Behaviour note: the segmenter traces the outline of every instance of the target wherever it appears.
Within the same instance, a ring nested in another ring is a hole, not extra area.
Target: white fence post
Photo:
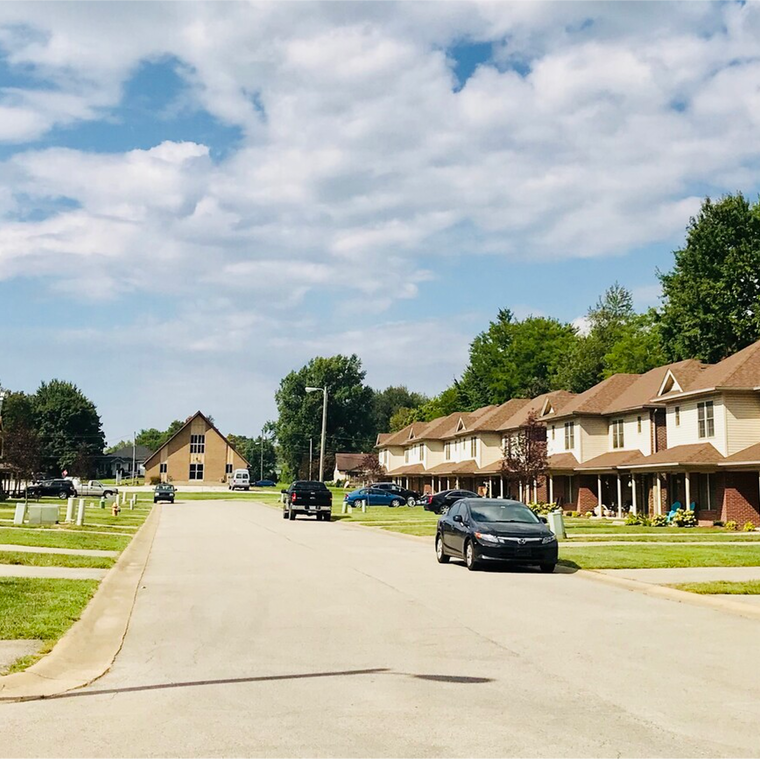
[[[14,525],[23,525],[26,515],[27,507],[25,503],[17,503],[16,506],[14,516]]]
[[[73,521],[74,509],[74,497],[69,497],[67,501],[66,520],[65,518],[66,523],[70,523]]]
[[[76,524],[78,526],[83,526],[85,519],[85,503],[84,499],[79,499],[78,509],[77,513]]]

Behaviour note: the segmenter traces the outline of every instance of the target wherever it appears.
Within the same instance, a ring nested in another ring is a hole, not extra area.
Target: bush
[[[639,515],[629,511],[625,518],[625,525],[638,525],[642,524],[641,518]]]
[[[151,476],[150,480],[150,484],[152,485],[156,485],[160,483],[161,481],[161,477],[159,476]]]
[[[570,511],[566,513],[566,516],[570,518],[577,518],[581,516],[581,513],[577,511]]]
[[[685,528],[692,527],[696,527],[698,523],[695,512],[688,509],[678,509],[673,516],[672,521],[676,526]]]
[[[738,526],[737,522],[734,520],[728,520],[725,524],[725,529],[728,530],[737,530]]]
[[[749,521],[747,521],[744,525],[742,529],[746,532],[753,531],[755,530],[755,526],[753,522]]]
[[[666,516],[661,514],[657,514],[652,517],[650,521],[650,525],[654,527],[662,527],[667,526],[668,522]]]
[[[722,527],[724,526],[724,522],[721,520],[714,520],[713,522],[713,526],[716,527]]]
[[[557,509],[556,503],[534,502],[526,504],[536,515],[540,516],[544,516]]]

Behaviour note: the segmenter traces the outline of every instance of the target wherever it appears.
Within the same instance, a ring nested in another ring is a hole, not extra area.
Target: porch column
[[[522,481],[520,481],[519,486],[519,498],[520,502],[524,502],[523,495],[523,486]]]
[[[662,513],[662,485],[661,478],[659,474],[655,474],[656,480],[656,496],[657,500],[656,507],[656,514],[661,515]]]
[[[500,476],[500,495],[499,497],[503,499],[504,497],[504,481],[503,476]],[[759,480],[760,478],[760,471],[759,473]]]
[[[622,483],[621,476],[618,472],[617,477],[617,508],[618,518],[622,518]]]
[[[553,483],[553,475],[548,476],[548,494],[549,502],[552,503],[554,502]]]
[[[599,516],[603,516],[602,495],[602,479],[601,474],[598,474],[597,479],[597,492],[599,511]]]
[[[685,509],[688,510],[690,506],[691,502],[691,493],[690,476],[690,472],[686,471],[685,474]]]
[[[631,474],[632,501],[632,514],[638,514],[637,499],[637,488],[635,474]]]
[[[533,494],[533,503],[538,502],[537,487],[537,482],[535,479],[533,482],[533,489],[534,487]]]
[[[455,481],[455,487],[456,489],[460,489],[460,484],[458,476]]]

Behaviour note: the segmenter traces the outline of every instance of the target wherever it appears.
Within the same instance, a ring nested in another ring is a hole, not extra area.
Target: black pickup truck
[[[294,481],[289,488],[281,491],[283,495],[283,518],[294,520],[297,514],[315,516],[318,521],[331,521],[332,494],[322,481]]]

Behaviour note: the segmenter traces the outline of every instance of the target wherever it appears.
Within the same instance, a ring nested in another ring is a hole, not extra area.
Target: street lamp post
[[[324,466],[325,446],[328,394],[326,385],[324,388],[312,387],[305,387],[306,392],[312,392],[323,391],[323,404],[322,425],[321,436],[320,455],[319,478],[320,481],[324,481]]]

